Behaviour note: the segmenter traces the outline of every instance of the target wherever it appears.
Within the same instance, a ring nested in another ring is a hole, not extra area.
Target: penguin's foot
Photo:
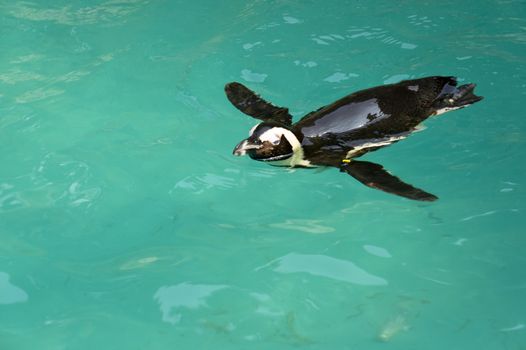
[[[474,94],[475,84],[467,84],[458,87],[447,85],[444,89],[443,93],[441,93],[433,103],[432,107],[434,110],[433,114],[438,115],[442,114],[448,111],[454,110],[466,107],[483,99],[483,96],[478,96]],[[456,84],[456,80],[454,83]]]

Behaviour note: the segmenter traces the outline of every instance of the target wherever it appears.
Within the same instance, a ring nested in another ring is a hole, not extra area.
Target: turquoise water
[[[526,98],[526,4],[522,1],[346,1],[317,2],[306,1],[166,1],[122,0],[29,2],[0,0],[0,349],[448,349],[524,349],[526,345],[525,205],[526,123],[523,104]],[[289,171],[231,155],[232,149],[256,122],[229,105],[222,88],[227,81],[241,81],[278,105],[288,106],[295,118],[353,91],[398,80],[437,74],[458,76],[461,82],[477,82],[477,92],[487,98],[474,106],[427,121],[427,129],[395,145],[363,157],[381,164],[403,179],[441,197],[436,203],[418,203],[370,189],[334,169]]]

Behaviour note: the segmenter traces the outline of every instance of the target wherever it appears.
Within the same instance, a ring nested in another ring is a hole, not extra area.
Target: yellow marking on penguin
[[[349,163],[352,161],[349,159],[344,159],[343,158],[342,163]]]

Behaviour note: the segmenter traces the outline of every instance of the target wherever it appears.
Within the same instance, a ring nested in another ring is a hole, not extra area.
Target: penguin
[[[439,197],[404,182],[387,171],[382,165],[357,159],[365,154],[390,145],[404,139],[414,132],[421,129],[421,123],[431,116],[466,107],[484,98],[474,94],[475,84],[458,85],[456,77],[446,76],[433,76],[412,80],[406,80],[399,83],[379,86],[355,92],[303,116],[298,122],[294,123],[287,108],[276,106],[266,101],[241,83],[233,82],[224,85],[227,99],[240,111],[261,121],[250,130],[248,138],[241,141],[233,150],[233,154],[238,156],[248,155],[252,159],[273,165],[295,168],[334,167],[353,177],[366,186],[410,199],[421,201],[435,201]]]

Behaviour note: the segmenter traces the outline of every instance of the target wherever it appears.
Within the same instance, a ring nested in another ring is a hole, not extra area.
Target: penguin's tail
[[[474,94],[475,84],[468,84],[457,87],[455,78],[451,78],[449,82],[445,84],[441,92],[433,102],[432,104],[433,114],[438,115],[448,111],[466,107],[483,99],[483,97]]]

